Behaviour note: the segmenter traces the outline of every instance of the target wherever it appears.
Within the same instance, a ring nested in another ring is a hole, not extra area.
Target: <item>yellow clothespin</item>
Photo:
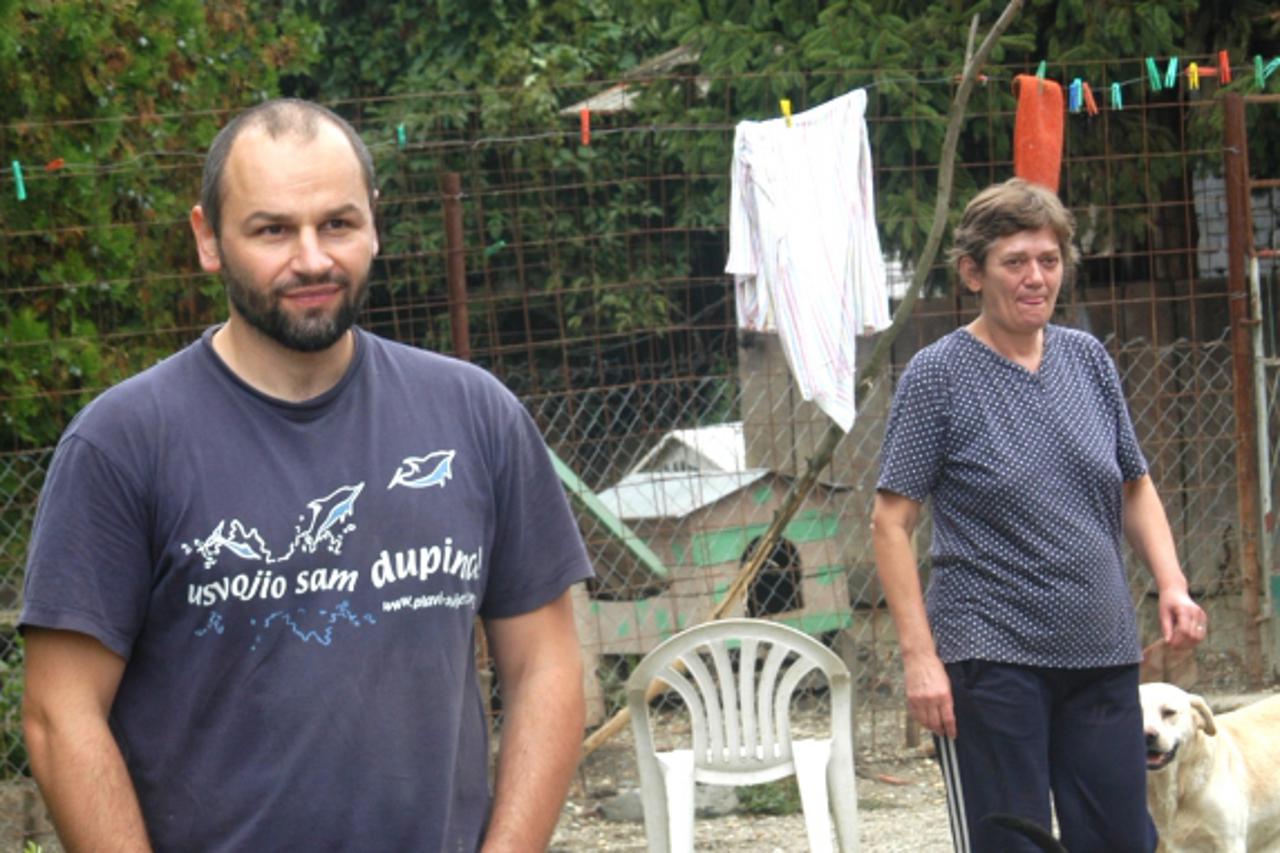
[[[1191,61],[1187,68],[1187,75],[1190,90],[1195,91],[1200,88],[1200,73],[1197,63]]]
[[[788,99],[780,99],[780,105],[781,111],[785,119],[785,123],[788,128],[792,127],[792,110],[791,101]]]

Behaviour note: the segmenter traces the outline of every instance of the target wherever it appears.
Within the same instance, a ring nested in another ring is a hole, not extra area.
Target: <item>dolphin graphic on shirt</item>
[[[224,548],[244,560],[269,560],[269,552],[256,529],[248,531],[239,520],[231,520],[229,533],[224,532],[228,523],[223,519],[204,541],[199,544],[199,549],[206,562],[206,566],[211,566],[216,560],[217,553]]]
[[[307,529],[300,534],[303,540],[312,552],[319,542],[327,537],[334,538],[329,534],[333,527],[348,519],[354,511],[354,504],[364,487],[364,482],[355,485],[343,486],[326,496],[308,502],[307,507],[312,513],[311,521]]]
[[[300,525],[307,515],[301,516],[292,541],[285,552],[278,556],[273,554],[256,527],[249,527],[239,519],[220,520],[208,536],[182,545],[184,552],[199,551],[206,569],[212,568],[224,550],[243,560],[263,562],[273,564],[289,559],[298,550],[311,554],[324,544],[334,553],[340,552],[345,534],[355,528],[354,524],[344,527],[343,523],[353,518],[356,501],[365,486],[364,481],[353,485],[344,485],[325,496],[307,502],[306,509],[311,512],[305,528]]]
[[[444,488],[446,481],[452,478],[452,462],[456,454],[456,450],[440,450],[421,457],[406,457],[401,463],[388,486],[388,490],[398,485],[413,489],[421,489],[437,486]]]

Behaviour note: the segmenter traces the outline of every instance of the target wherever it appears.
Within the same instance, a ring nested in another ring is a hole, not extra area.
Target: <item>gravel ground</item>
[[[857,766],[860,850],[866,853],[926,853],[951,850],[944,791],[936,762],[921,751],[907,749],[901,745],[901,727],[880,725],[876,739],[869,728],[859,732]],[[552,851],[645,851],[644,823],[638,821],[612,820],[604,815],[608,802],[618,794],[638,788],[632,744],[629,729],[603,745],[585,760],[552,842]],[[803,815],[767,816],[735,813],[721,817],[699,817],[695,822],[695,844],[698,849],[722,851],[807,851]],[[654,735],[660,750],[688,738],[687,720],[677,716],[658,724]],[[800,736],[816,733],[822,726],[821,714],[800,714],[793,718],[793,730]]]
[[[870,762],[859,768],[858,789],[860,850],[866,853],[920,853],[951,850],[944,795],[939,772],[931,759],[922,757]],[[808,851],[803,815],[765,816],[736,814],[695,820],[695,843],[698,849],[724,851]],[[598,801],[577,795],[567,804],[552,844],[552,851],[642,851],[646,850],[643,823],[611,821],[603,817]]]

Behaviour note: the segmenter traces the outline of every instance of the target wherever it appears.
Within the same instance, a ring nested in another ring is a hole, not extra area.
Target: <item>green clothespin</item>
[[[17,200],[21,202],[25,201],[27,196],[21,164],[18,160],[12,160],[12,170],[15,181],[15,189]]]
[[[402,123],[397,126],[397,141],[400,149],[404,149],[407,143],[407,139],[405,125]]]
[[[483,251],[484,258],[489,258],[508,245],[505,240],[501,239],[488,246]]]
[[[1155,60],[1151,57],[1146,57],[1146,66],[1148,73],[1149,81],[1152,91],[1157,92],[1162,90],[1162,84],[1159,72],[1157,68]]]
[[[1041,60],[1038,65],[1035,76],[1041,79],[1045,79],[1047,70],[1047,63],[1045,60]]]
[[[1123,110],[1123,101],[1120,83],[1112,83],[1110,88],[1111,100],[1111,105],[1113,109],[1119,110]]]
[[[1280,58],[1273,59],[1264,66],[1260,55],[1255,55],[1255,78],[1258,89],[1264,89],[1268,78],[1280,67]]]
[[[1179,61],[1177,57],[1173,57],[1169,61],[1164,82],[1165,87],[1170,89],[1175,88],[1177,81],[1177,77]]]

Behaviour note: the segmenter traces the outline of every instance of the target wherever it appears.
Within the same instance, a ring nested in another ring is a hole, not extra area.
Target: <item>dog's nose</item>
[[[1152,731],[1145,731],[1145,743],[1148,748],[1152,747],[1155,743],[1158,737],[1156,733]]]

